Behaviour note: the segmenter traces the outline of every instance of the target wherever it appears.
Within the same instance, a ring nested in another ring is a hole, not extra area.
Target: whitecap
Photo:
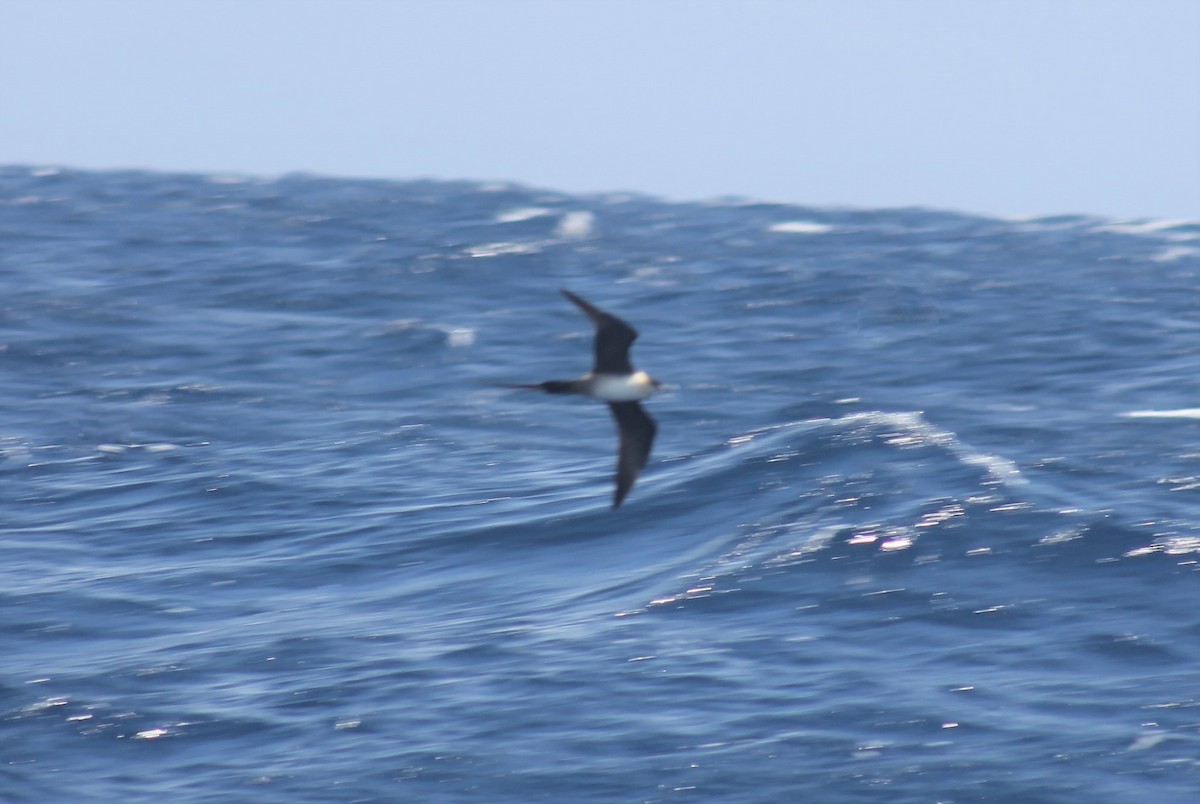
[[[557,226],[556,232],[559,237],[567,239],[582,239],[588,237],[592,234],[594,226],[594,215],[587,211],[573,211],[564,215]]]
[[[1152,219],[1148,220],[1121,220],[1097,226],[1093,231],[1138,235],[1153,235],[1179,228],[1196,226],[1196,222],[1183,219]],[[1188,239],[1193,238],[1194,234],[1187,234]]]
[[[1127,418],[1153,418],[1176,419],[1200,419],[1200,408],[1185,408],[1185,409],[1147,410],[1138,410],[1126,412],[1120,415]]]
[[[512,223],[524,221],[553,214],[553,210],[545,207],[522,207],[509,210],[499,213],[496,217],[496,221],[500,223]]]
[[[780,233],[801,234],[821,234],[833,231],[833,227],[829,225],[813,221],[799,220],[795,221],[788,221],[776,223],[767,227],[767,231]]]
[[[1152,255],[1149,259],[1155,262],[1172,262],[1200,255],[1200,248],[1188,246],[1176,246],[1167,248],[1156,254]]]
[[[450,328],[447,334],[447,344],[452,347],[469,346],[473,345],[475,341],[475,329],[464,327]]]
[[[466,248],[466,252],[469,256],[478,258],[508,255],[518,255],[538,253],[541,249],[539,245],[531,243],[501,242],[497,243],[485,244]]]

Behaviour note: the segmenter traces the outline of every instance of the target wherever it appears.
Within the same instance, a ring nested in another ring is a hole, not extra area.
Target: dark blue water
[[[0,178],[0,801],[448,801],[1195,802],[1200,780],[1200,224],[1068,216],[1007,221],[934,211],[825,209],[733,201],[683,205],[635,196],[574,197],[512,186],[285,177],[274,181],[127,172],[92,173],[8,167]],[[575,375],[590,366],[590,325],[556,290],[566,286],[640,328],[635,360],[671,387],[647,403],[661,429],[648,469],[620,511],[609,510],[615,440],[607,410],[590,400],[535,395],[498,386]]]

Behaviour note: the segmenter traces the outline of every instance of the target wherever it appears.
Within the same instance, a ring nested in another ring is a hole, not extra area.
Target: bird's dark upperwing
[[[630,347],[638,336],[638,332],[631,326],[619,318],[596,307],[570,291],[563,289],[562,294],[579,307],[590,319],[596,327],[594,373],[615,374],[629,374],[633,371],[629,356]]]
[[[616,477],[616,487],[613,505],[614,509],[620,506],[646,463],[656,434],[656,424],[637,401],[608,403],[617,425],[619,436],[619,446]]]

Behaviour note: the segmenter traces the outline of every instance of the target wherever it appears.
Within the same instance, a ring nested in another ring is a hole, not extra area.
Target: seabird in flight
[[[638,334],[634,328],[619,318],[594,306],[570,291],[563,289],[562,294],[581,309],[595,325],[594,364],[592,371],[576,380],[554,380],[528,385],[514,385],[509,387],[541,390],[553,394],[581,394],[602,400],[608,404],[618,428],[619,445],[613,508],[619,507],[646,463],[657,429],[654,421],[641,406],[640,402],[661,387],[661,383],[643,371],[635,371],[630,362],[629,351]]]

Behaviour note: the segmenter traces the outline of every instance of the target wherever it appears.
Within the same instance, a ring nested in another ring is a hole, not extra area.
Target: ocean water
[[[1197,802],[1200,788],[1200,223],[1068,216],[1007,220],[923,209],[827,209],[733,200],[678,204],[636,195],[575,196],[508,185],[71,171],[12,166],[0,173],[0,801],[975,802]],[[645,404],[661,428],[649,465],[622,509],[610,511],[615,435],[604,405],[501,387],[575,375],[590,367],[591,325],[557,291],[565,286],[640,328],[634,361],[670,386]]]

